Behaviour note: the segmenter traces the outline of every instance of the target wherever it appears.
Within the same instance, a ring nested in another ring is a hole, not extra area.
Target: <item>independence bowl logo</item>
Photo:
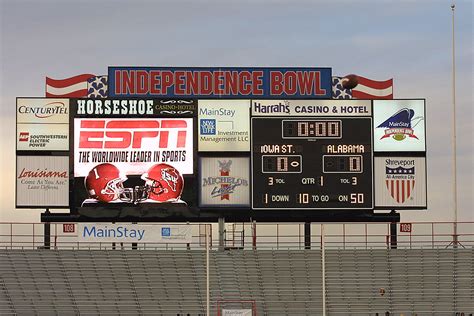
[[[390,194],[393,199],[398,203],[403,203],[411,197],[413,193],[415,184],[415,171],[414,160],[396,160],[386,159],[385,175],[386,173],[385,180],[386,187]]]
[[[423,120],[423,116],[414,117],[415,113],[413,109],[404,108],[396,113],[379,125],[378,124],[377,128],[385,128],[385,133],[380,139],[391,137],[397,141],[401,141],[407,137],[418,139],[414,132],[414,128]]]

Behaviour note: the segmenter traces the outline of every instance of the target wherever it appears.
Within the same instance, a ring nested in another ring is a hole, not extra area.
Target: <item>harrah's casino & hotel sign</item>
[[[163,97],[177,98],[191,96],[195,98],[241,98],[245,97],[264,98],[319,98],[330,99],[332,90],[331,76],[332,76],[331,68],[264,68],[208,67],[204,68],[194,67],[108,67],[109,92],[109,98],[137,97],[142,96],[159,98]]]

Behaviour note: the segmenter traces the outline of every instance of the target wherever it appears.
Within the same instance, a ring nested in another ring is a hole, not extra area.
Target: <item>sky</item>
[[[39,222],[41,210],[15,209],[15,118],[16,96],[44,97],[45,76],[60,79],[84,73],[107,74],[107,66],[166,66],[331,67],[333,75],[357,74],[375,80],[394,79],[394,98],[426,98],[428,211],[401,211],[401,221],[453,221],[453,118],[452,85],[452,19],[451,2],[443,0],[421,1],[388,1],[384,0],[336,1],[141,1],[48,1],[0,0],[0,134],[0,170],[3,178],[0,182],[0,222]],[[456,1],[455,20],[457,183],[459,221],[473,221],[473,127],[473,5],[471,1]]]

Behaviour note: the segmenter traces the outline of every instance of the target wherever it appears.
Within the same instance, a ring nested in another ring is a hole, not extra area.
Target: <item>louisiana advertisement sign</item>
[[[392,208],[396,209],[411,208],[427,208],[426,168],[426,158],[422,157],[375,157],[374,163],[375,183],[375,206],[381,208]]]
[[[230,67],[109,67],[108,71],[109,87],[109,97],[134,97],[177,98],[190,97],[210,99],[223,98],[284,98],[288,97],[295,98],[319,98],[330,99],[332,90],[331,68],[266,68]]]
[[[189,225],[158,225],[136,224],[104,224],[78,223],[78,242],[114,242],[135,243],[139,242],[144,243],[192,243],[192,227]]]
[[[198,150],[201,151],[250,151],[250,100],[198,100],[199,113],[198,118],[199,123]]]
[[[426,151],[425,128],[425,100],[373,100],[374,124],[374,152],[421,152]]]
[[[140,175],[146,172],[151,165],[163,163],[173,166],[183,174],[193,174],[193,120],[189,118],[139,118],[135,119],[127,118],[75,118],[74,123],[74,173],[75,177],[87,175],[97,164],[109,163],[113,164],[127,175]]]
[[[201,158],[200,187],[201,185],[200,206],[218,206],[222,207],[229,206],[250,206],[250,161],[248,157],[223,157],[215,158]]]
[[[57,156],[17,156],[16,193],[16,207],[40,208],[51,207],[69,207],[69,157]]]

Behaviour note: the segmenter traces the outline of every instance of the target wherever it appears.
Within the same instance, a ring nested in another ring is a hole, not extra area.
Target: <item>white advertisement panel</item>
[[[17,98],[17,123],[40,123],[47,124],[56,123],[69,124],[69,99],[41,98]]]
[[[250,159],[247,157],[206,157],[201,159],[201,168],[200,181],[201,185],[200,202],[200,206],[250,206],[250,189],[249,185],[250,179]]]
[[[374,122],[374,152],[411,152],[415,151],[419,152],[426,151],[425,130],[425,100],[373,100]]]
[[[370,100],[252,100],[252,115],[255,116],[334,116],[370,116],[372,113]]]
[[[83,242],[118,242],[133,243],[137,242],[156,243],[192,243],[192,229],[191,225],[161,225],[139,224],[131,224],[125,223],[121,224],[93,223],[78,223],[78,241]]]
[[[198,151],[250,151],[250,100],[199,100],[198,105],[199,113],[198,118],[199,124]]]
[[[375,157],[374,163],[375,183],[375,207],[401,209],[405,207],[410,208],[418,208],[425,209],[427,206],[426,167],[426,158],[422,157]]]
[[[86,176],[97,164],[109,163],[113,164],[122,172],[127,175],[140,175],[144,173],[152,166],[159,163],[166,163],[176,168],[182,174],[193,174],[193,118],[141,118],[137,119],[123,118],[103,118],[99,119],[85,118],[75,118],[74,123],[74,177]]]
[[[32,151],[51,151],[56,150],[69,151],[69,124],[17,124],[17,137],[16,148],[17,150]]]
[[[252,310],[250,309],[223,309],[222,311],[222,315],[225,316],[252,316]]]
[[[69,207],[69,156],[17,156],[16,194],[16,207],[42,208],[49,207]]]

